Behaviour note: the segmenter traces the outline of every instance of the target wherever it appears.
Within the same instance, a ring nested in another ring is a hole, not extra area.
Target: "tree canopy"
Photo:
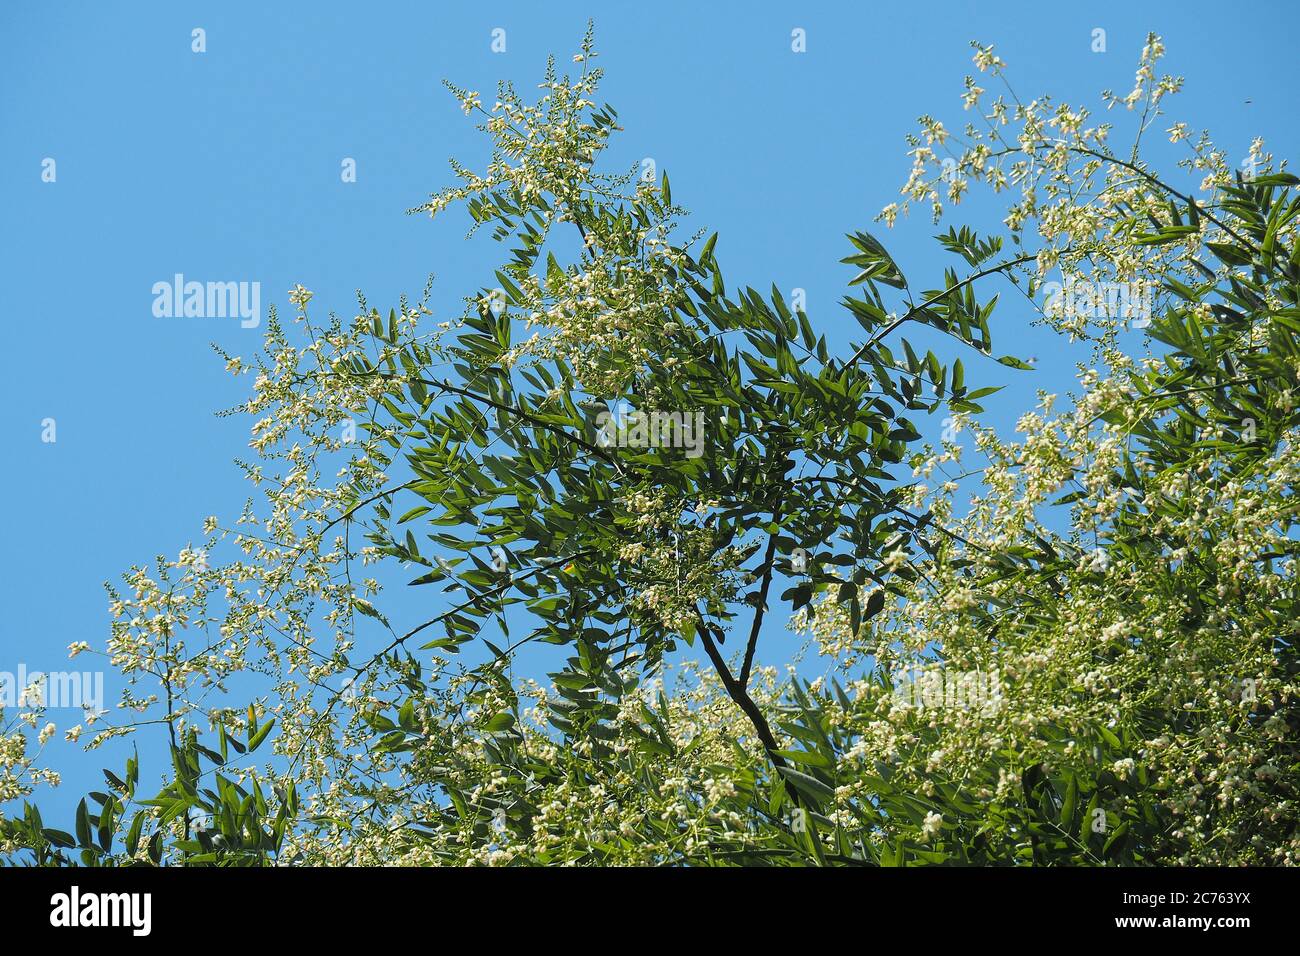
[[[933,276],[907,276],[869,223],[845,239],[847,291],[839,315],[811,316],[776,289],[728,288],[717,234],[685,234],[668,178],[603,172],[599,160],[619,121],[596,97],[601,74],[589,32],[568,76],[550,65],[535,103],[503,84],[489,107],[475,91],[449,87],[491,144],[491,160],[411,211],[440,217],[460,208],[493,241],[496,286],[473,291],[457,320],[437,322],[424,297],[321,319],[306,288],[291,291],[292,316],[270,315],[262,354],[222,357],[250,386],[253,460],[239,464],[257,492],[240,516],[205,521],[203,542],[130,572],[110,592],[109,660],[132,681],[118,711],[65,732],[93,746],[138,732],[166,732],[174,769],[161,793],[141,793],[139,759],[111,771],[64,831],[32,805],[0,822],[0,850],[10,862],[47,865],[690,864],[1288,864],[1297,862],[1296,443],[1300,332],[1299,181],[1255,144],[1249,169],[1234,169],[1207,136],[1163,118],[1182,80],[1158,74],[1161,40],[1149,37],[1131,94],[1102,99],[1132,121],[1131,148],[1083,106],[1017,97],[993,48],[977,45],[962,101],[973,119],[960,135],[926,115],[909,141],[911,176],[878,221],[887,228],[918,204],[942,220],[974,189],[1005,197],[1006,219],[997,235],[954,224],[935,238],[950,264]],[[1079,380],[1065,400],[1043,392],[1009,439],[981,421],[981,401],[1032,364],[1003,345],[1026,310],[1081,354]],[[31,751],[42,709],[30,700],[3,724],[0,797],[21,799],[52,775]],[[784,616],[828,668],[810,680],[763,651],[764,625]],[[1174,169],[1154,169],[1139,147],[1161,130],[1188,151]],[[523,645],[549,645],[547,681],[516,678],[510,663]],[[402,584],[428,595],[426,617],[399,621],[384,590]],[[849,314],[862,331],[850,352],[829,346],[826,328]]]

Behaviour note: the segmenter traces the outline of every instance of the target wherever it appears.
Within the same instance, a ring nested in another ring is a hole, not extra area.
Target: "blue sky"
[[[717,253],[731,285],[805,289],[812,322],[844,346],[858,328],[836,304],[848,278],[846,232],[867,228],[907,175],[903,137],[926,111],[959,125],[962,77],[971,71],[969,40],[995,43],[1019,92],[1096,105],[1101,88],[1127,92],[1147,30],[1161,32],[1168,47],[1165,70],[1188,77],[1172,111],[1239,156],[1259,134],[1278,156],[1296,156],[1293,40],[1300,16],[1289,2],[1237,16],[1209,3],[870,3],[478,3],[112,3],[56,1],[0,7],[0,198],[9,349],[0,418],[6,456],[0,482],[7,508],[0,572],[6,613],[0,627],[0,671],[67,669],[65,646],[76,640],[103,647],[108,621],[102,581],[198,539],[203,515],[236,513],[248,491],[230,460],[245,453],[247,420],[212,416],[245,397],[207,343],[249,356],[262,336],[233,319],[155,318],[151,286],[180,272],[193,279],[261,282],[263,311],[298,281],[317,293],[313,305],[351,315],[357,288],[385,309],[404,291],[416,297],[433,271],[439,319],[458,313],[460,297],[488,282],[496,248],[462,240],[468,220],[455,214],[435,223],[402,214],[449,180],[447,157],[480,163],[486,146],[440,84],[444,77],[489,96],[500,78],[530,89],[553,51],[565,64],[594,14],[608,100],[626,129],[610,150],[609,169],[624,169],[648,155],[671,176],[674,198],[693,211],[688,226],[720,231]],[[1030,403],[1035,389],[1067,390],[1075,360],[1008,302],[993,321],[995,352],[1040,356],[1039,367],[989,403],[992,420],[1006,423]],[[41,801],[52,818],[65,813],[116,759],[58,743],[48,750],[66,783]],[[924,214],[882,236],[916,284],[932,286],[943,263]],[[778,613],[765,638],[769,661],[796,648]],[[960,218],[983,230],[996,228],[993,205],[974,202]],[[967,363],[971,387],[1005,380],[1005,368]],[[806,30],[807,53],[790,52],[793,28]],[[1090,52],[1095,27],[1107,30],[1107,53]],[[357,183],[341,182],[340,163],[356,159]],[[191,30],[206,30],[206,53],[191,52]],[[506,52],[490,49],[494,28],[506,30]],[[46,418],[57,422],[57,442],[41,441]],[[41,181],[46,158],[56,161],[56,182]],[[65,727],[76,714],[52,714]]]

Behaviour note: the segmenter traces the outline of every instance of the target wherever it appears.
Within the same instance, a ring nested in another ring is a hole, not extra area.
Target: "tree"
[[[272,314],[263,357],[224,356],[232,373],[252,376],[255,462],[242,467],[265,498],[231,525],[209,518],[203,543],[112,590],[114,664],[161,692],[127,697],[140,720],[100,732],[97,743],[157,720],[169,729],[176,776],[155,800],[137,800],[135,763],[79,814],[75,836],[46,828],[37,810],[2,824],[9,854],[42,863],[826,863],[1292,861],[1295,852],[1293,700],[1291,480],[1297,277],[1295,177],[1273,171],[1235,184],[1205,137],[1188,162],[1209,172],[1199,197],[1170,188],[1142,161],[1136,145],[1180,80],[1154,78],[1160,43],[1151,37],[1128,105],[1145,105],[1131,156],[1116,157],[1082,109],[998,102],[945,165],[939,154],[957,140],[925,117],[905,195],[941,210],[976,182],[1021,185],[1005,239],[954,228],[937,239],[958,263],[929,288],[915,287],[878,239],[862,230],[847,238],[852,293],[842,302],[866,336],[849,355],[834,355],[808,315],[772,291],[727,290],[710,236],[679,237],[670,183],[596,172],[617,115],[594,101],[600,74],[589,32],[572,79],[550,67],[535,105],[503,85],[491,110],[474,91],[450,88],[494,144],[491,162],[414,210],[437,215],[459,204],[509,252],[457,321],[430,328],[428,296],[382,313],[361,298],[354,321],[319,324],[300,285],[292,329]],[[1017,445],[974,422],[993,386],[968,388],[962,358],[992,357],[993,281],[1035,302],[1053,268],[1067,278],[1040,318],[1092,347],[1096,364],[1067,413],[1029,412]],[[1074,308],[1076,288],[1161,282],[1150,333],[1166,350],[1135,359],[1119,348],[1127,316]],[[785,679],[760,656],[764,620],[785,607],[835,664],[831,681]],[[956,432],[968,426],[989,460],[964,516],[956,476],[932,492],[924,483],[960,460]],[[439,594],[437,614],[395,625],[378,594],[395,578]],[[551,687],[513,679],[509,662],[525,643],[555,646]],[[944,412],[952,432],[937,449],[923,444],[918,416]],[[911,325],[952,340],[942,356],[901,337]],[[248,707],[212,706],[213,694],[245,693],[256,676],[267,682]],[[241,763],[266,740],[275,756],[259,769]],[[1001,78],[1001,60],[977,45],[975,63]],[[480,665],[456,663],[471,642],[491,653]],[[681,659],[698,642],[708,666]],[[967,78],[968,108],[985,92]]]

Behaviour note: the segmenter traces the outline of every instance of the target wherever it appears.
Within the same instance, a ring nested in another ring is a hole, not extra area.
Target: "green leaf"
[[[358,611],[364,615],[378,620],[386,626],[389,624],[388,619],[369,602],[361,598],[353,596],[352,601],[352,606]]]
[[[814,777],[803,772],[787,766],[778,768],[781,775],[802,795],[817,805],[822,805],[831,799],[834,794],[833,788]]]
[[[82,847],[91,847],[91,828],[86,800],[83,798],[77,807],[75,827],[78,844]]]
[[[139,842],[146,816],[145,812],[138,812],[134,817],[125,840],[125,848],[128,856],[134,856],[138,848]]]
[[[275,718],[269,720],[249,738],[247,749],[249,753],[254,752],[267,737],[275,722]]]
[[[879,587],[869,595],[866,603],[863,615],[863,620],[869,620],[881,611],[885,607],[886,598],[885,591]]]
[[[1060,813],[1060,825],[1068,832],[1076,810],[1079,794],[1077,778],[1072,772],[1069,778]]]
[[[1122,848],[1124,839],[1127,835],[1131,825],[1126,821],[1115,828],[1103,847],[1102,856],[1106,858],[1111,858],[1119,853]]]

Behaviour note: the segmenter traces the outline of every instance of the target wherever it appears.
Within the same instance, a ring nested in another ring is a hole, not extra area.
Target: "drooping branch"
[[[707,624],[697,608],[697,626],[706,651],[729,696],[748,717],[772,763],[779,768],[784,768],[788,765],[779,752],[779,745],[765,717],[744,686],[733,675],[718,649]]]
[[[1027,253],[1013,259],[976,272],[961,281],[929,298],[917,305],[910,307],[908,311],[876,333],[856,351],[846,364],[846,368],[854,365],[885,337],[902,325],[916,317],[916,315],[946,298],[953,293],[959,291],[980,279],[1020,265],[1037,258],[1037,253]]]
[[[784,500],[784,493],[779,491],[772,509],[772,520],[774,527],[769,536],[764,558],[762,577],[739,680],[740,688],[747,688],[756,651],[759,634],[765,616],[768,595],[775,568],[774,564]],[[784,473],[783,469],[777,472],[779,476]]]

